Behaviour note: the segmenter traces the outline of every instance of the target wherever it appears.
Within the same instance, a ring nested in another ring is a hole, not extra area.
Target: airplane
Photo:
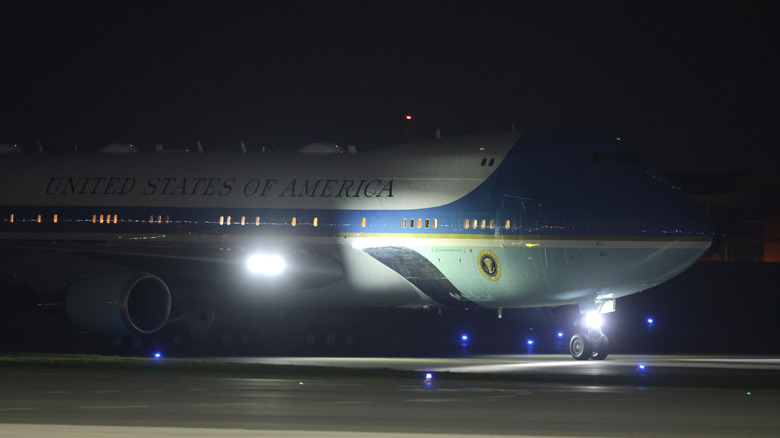
[[[578,305],[579,313],[571,324],[569,351],[575,360],[603,360],[609,353],[609,340],[600,328],[600,315],[616,310],[616,299],[648,289],[674,277],[693,264],[709,247],[714,233],[711,223],[680,189],[632,158],[618,138],[560,131],[512,130],[414,142],[364,151],[322,143],[306,146],[296,153],[242,154],[214,153],[130,153],[137,149],[115,145],[102,153],[6,153],[0,156],[0,244],[3,270],[39,291],[64,291],[69,320],[82,331],[125,336],[156,333],[170,320],[172,303],[190,288],[240,289],[285,306],[362,308],[387,307],[426,309],[490,309],[500,316],[504,309]],[[180,288],[178,280],[190,276],[205,279]]]

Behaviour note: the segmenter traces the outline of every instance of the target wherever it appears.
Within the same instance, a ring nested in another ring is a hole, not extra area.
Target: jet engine
[[[149,273],[122,269],[117,269],[89,275],[82,278],[71,285],[66,295],[66,312],[71,322],[80,329],[87,332],[95,332],[123,336],[154,333],[165,325],[168,319],[171,307],[171,298],[168,286],[159,278]]]

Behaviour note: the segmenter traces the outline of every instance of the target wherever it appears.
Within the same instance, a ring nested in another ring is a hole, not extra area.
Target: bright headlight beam
[[[283,258],[276,254],[252,254],[247,260],[247,267],[249,271],[255,274],[270,275],[280,275],[286,268],[286,264]]]
[[[603,317],[598,313],[594,311],[588,312],[585,316],[585,322],[588,327],[595,329],[600,329],[603,322]]]

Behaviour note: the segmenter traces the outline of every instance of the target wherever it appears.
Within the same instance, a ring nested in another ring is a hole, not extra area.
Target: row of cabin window
[[[109,214],[105,215],[96,215],[96,214],[92,216],[92,223],[118,223],[118,215],[114,214],[114,215]],[[56,224],[60,221],[57,213],[52,216],[52,222]],[[39,213],[36,218],[36,223],[43,223],[43,216]],[[9,220],[10,224],[15,222],[15,214],[10,214]]]
[[[431,219],[408,219],[404,218],[402,221],[402,228],[407,228],[407,223],[410,228],[415,228],[415,224],[417,228],[438,228],[438,219],[429,220]]]
[[[491,219],[490,221],[483,219],[479,220],[475,219],[464,219],[464,228],[467,229],[471,228],[476,229],[484,229],[488,228],[490,229],[494,229],[496,225],[495,220]],[[504,224],[504,229],[510,229],[511,221],[507,219]]]
[[[404,218],[402,221],[402,228],[416,228],[438,228],[438,219],[408,219]],[[464,219],[464,228],[467,229],[471,228],[476,229],[487,229],[485,228],[494,229],[495,227],[495,220],[488,221],[484,219],[480,220],[474,219]],[[504,226],[505,229],[509,229],[511,225],[510,220],[506,220]]]
[[[234,224],[231,216],[220,216],[219,221],[219,225],[230,225]],[[252,223],[251,218],[248,222],[245,216],[242,216],[241,219],[236,221],[235,224],[245,225],[248,223]],[[298,225],[297,217],[292,217],[290,223],[293,227]],[[312,223],[313,227],[318,227],[319,223],[318,218],[314,217]],[[253,222],[255,226],[260,226],[260,217],[255,217]],[[367,223],[367,219],[362,217],[361,223],[361,227],[366,227]]]
[[[114,214],[100,215],[96,214],[92,216],[92,223],[109,224],[116,224],[119,222],[118,215]],[[171,224],[170,216],[155,215],[150,215],[148,222],[151,224]],[[220,216],[219,225],[229,225],[233,224],[231,216]],[[242,216],[240,220],[236,224],[246,225],[248,222],[245,216]],[[36,218],[36,223],[43,223],[43,217],[39,213]],[[52,223],[58,223],[59,219],[58,214],[54,214],[52,218]],[[296,227],[298,218],[294,217],[291,220],[291,225]],[[16,219],[14,214],[10,214],[9,222],[14,223]],[[260,218],[256,217],[253,225],[260,226]],[[361,222],[361,226],[366,227],[367,222],[366,218],[362,218]],[[318,227],[318,218],[314,217],[312,225]]]

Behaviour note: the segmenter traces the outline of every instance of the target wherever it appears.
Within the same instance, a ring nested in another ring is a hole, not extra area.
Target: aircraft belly
[[[706,249],[707,243],[690,244],[670,242],[655,245],[644,242],[642,247],[609,247],[591,248],[573,247],[543,248],[542,253],[546,283],[550,298],[561,304],[577,302],[585,298],[618,298],[650,288],[673,277],[694,263]]]
[[[415,247],[415,251],[425,256],[452,284],[458,291],[463,300],[474,303],[478,307],[492,308],[505,307],[525,307],[533,305],[546,291],[544,280],[539,268],[539,262],[536,257],[537,250],[522,248],[504,248],[493,245],[489,246],[476,244],[476,246],[444,247]]]

